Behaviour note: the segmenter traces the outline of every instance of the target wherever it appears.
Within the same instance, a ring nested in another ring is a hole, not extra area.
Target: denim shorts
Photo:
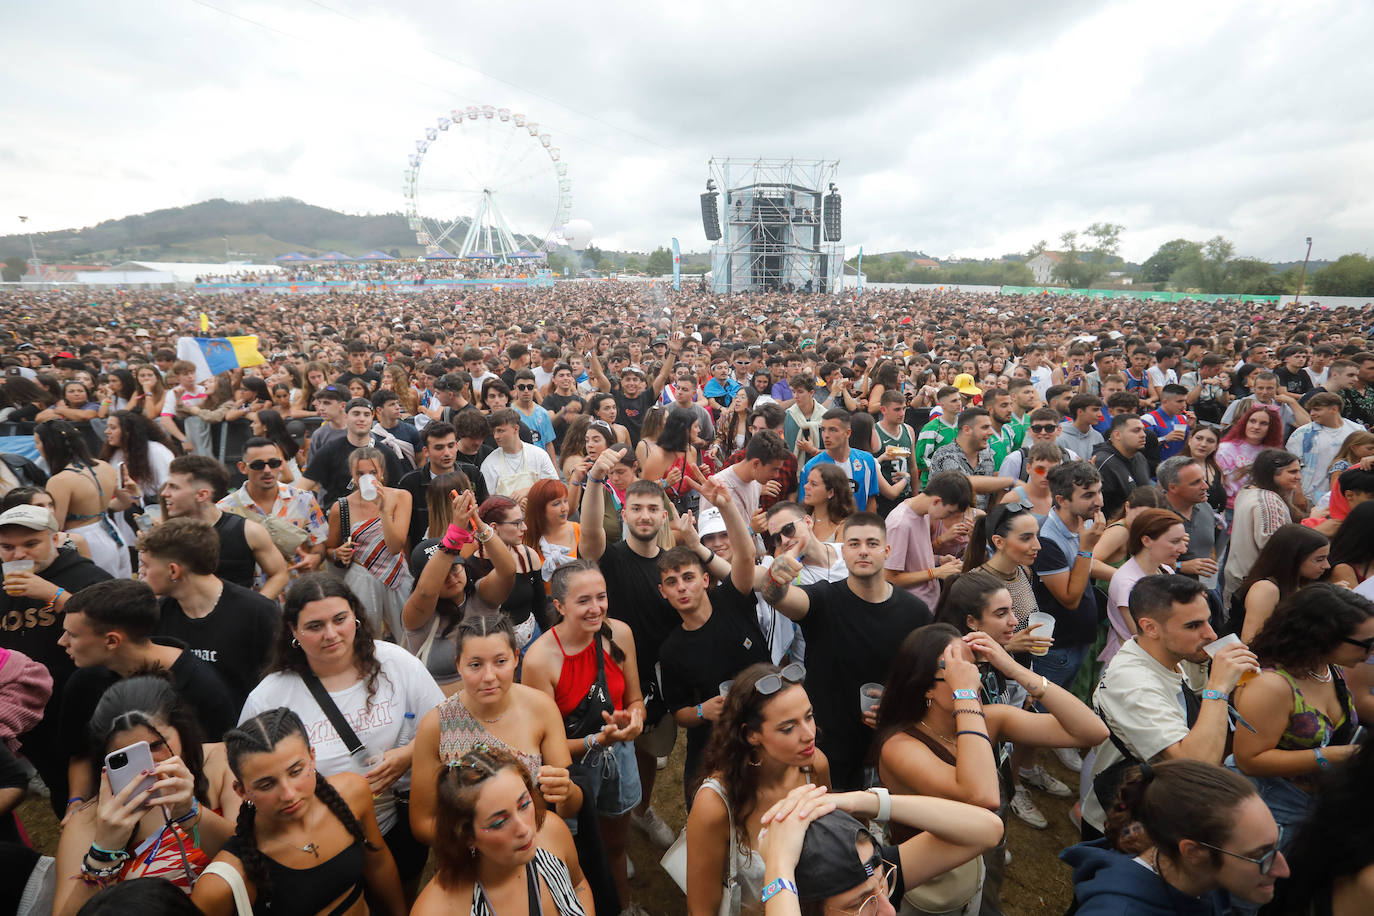
[[[596,812],[603,817],[612,818],[624,815],[638,805],[641,799],[641,789],[633,742],[616,742],[608,747],[596,746],[572,766],[589,777],[595,799]]]

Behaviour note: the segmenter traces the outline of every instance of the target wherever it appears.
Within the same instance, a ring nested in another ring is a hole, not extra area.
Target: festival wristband
[[[1201,699],[1205,701],[1208,700],[1219,700],[1224,702],[1228,702],[1228,695],[1223,691],[1209,688],[1203,690],[1201,694]]]
[[[965,688],[961,689],[957,689],[953,691],[953,698],[956,700],[972,700],[977,701],[980,699],[977,691],[973,689]]]
[[[798,893],[796,884],[789,880],[782,878],[777,878],[768,884],[763,890],[761,894],[761,902],[765,903],[774,896],[783,891],[787,891],[795,895]]]

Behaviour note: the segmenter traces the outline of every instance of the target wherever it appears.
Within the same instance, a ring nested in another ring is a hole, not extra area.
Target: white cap
[[[707,506],[701,510],[697,523],[698,534],[703,537],[708,535],[726,532],[726,528],[721,511],[716,506]]]

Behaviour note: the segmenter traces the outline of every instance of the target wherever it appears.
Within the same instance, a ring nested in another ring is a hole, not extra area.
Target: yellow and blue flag
[[[197,369],[196,380],[201,381],[230,370],[264,364],[266,360],[258,349],[258,337],[254,335],[244,336],[211,338],[179,337],[177,343],[177,357],[195,363]]]

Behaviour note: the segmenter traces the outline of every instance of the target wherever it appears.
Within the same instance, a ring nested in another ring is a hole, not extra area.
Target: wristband
[[[473,534],[466,529],[456,523],[451,523],[443,539],[442,544],[445,548],[452,550],[458,550],[475,540]]]
[[[1224,692],[1220,690],[1208,688],[1203,690],[1201,694],[1201,699],[1205,701],[1208,700],[1219,700],[1225,702],[1229,701],[1228,695]]]
[[[777,878],[768,884],[763,890],[761,894],[761,902],[765,903],[774,896],[783,891],[787,891],[795,895],[798,893],[795,882],[782,878]]]
[[[1079,550],[1076,554],[1076,558],[1092,559],[1093,555],[1092,551]]]
[[[696,712],[698,720],[704,719],[703,709],[702,704],[696,704]]]
[[[197,816],[200,812],[200,808],[199,801],[193,795],[192,804],[188,812],[180,817],[173,819],[174,823],[181,824]]]
[[[74,803],[80,802],[84,802],[86,800],[79,796],[74,796],[67,799],[66,803],[66,807],[70,807]]]
[[[889,790],[880,786],[867,788],[867,791],[873,794],[877,797],[879,805],[878,812],[876,818],[878,821],[886,823],[890,821],[891,811],[891,798]]]
[[[594,483],[598,484],[602,484],[606,483],[606,478],[596,478],[593,476],[589,472],[587,476],[587,480]]]
[[[485,544],[491,540],[495,533],[493,528],[489,525],[482,529],[478,529],[474,532],[474,536],[477,542],[481,544]]]
[[[88,857],[95,862],[104,863],[121,862],[129,860],[131,856],[128,852],[122,849],[116,850],[112,850],[106,849],[94,843],[92,843],[87,853]]]
[[[1316,759],[1319,768],[1324,770],[1330,768],[1330,762],[1326,757],[1321,747],[1313,748]]]
[[[45,608],[50,609],[54,608],[56,603],[61,596],[66,593],[66,589],[60,586],[58,586],[52,598],[46,603]]]
[[[977,690],[966,688],[961,689],[957,689],[953,691],[953,698],[956,700],[970,700],[979,701],[979,696]]]
[[[993,743],[989,735],[983,732],[969,729],[970,730],[960,730],[956,731],[956,737],[962,735],[974,735],[982,738],[987,741],[991,746]]]
[[[986,714],[982,709],[964,708],[957,708],[953,711],[956,716],[960,714],[971,714],[982,717],[986,720]]]

